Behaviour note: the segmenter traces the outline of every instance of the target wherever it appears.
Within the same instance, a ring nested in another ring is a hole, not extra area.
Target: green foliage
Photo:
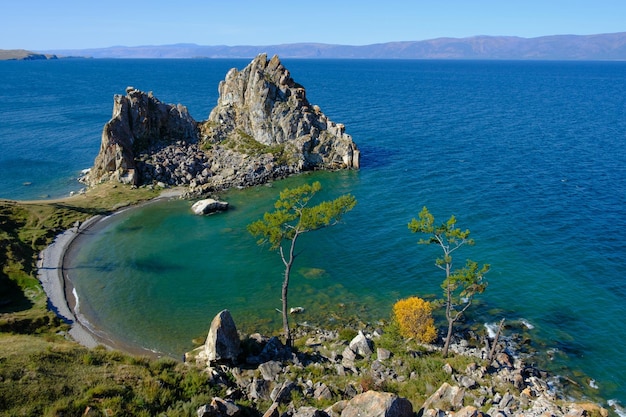
[[[296,256],[295,249],[297,240],[300,235],[334,225],[340,221],[344,214],[352,210],[356,204],[356,199],[350,194],[343,195],[331,201],[324,201],[314,206],[309,206],[309,201],[323,188],[318,181],[291,189],[285,189],[280,193],[279,198],[274,204],[275,210],[264,214],[262,218],[248,225],[248,231],[254,236],[259,238],[257,242],[260,245],[269,245],[270,250],[277,250],[285,267],[281,298],[282,306],[283,330],[287,344],[291,344],[291,338],[288,321],[288,308],[287,295],[291,269]]]
[[[338,336],[340,340],[348,341],[349,342],[357,336],[358,332],[352,328],[341,328],[338,332]]]
[[[459,319],[472,303],[474,296],[481,293],[486,289],[487,283],[483,276],[489,271],[490,266],[486,264],[479,268],[477,263],[468,259],[464,267],[457,269],[453,269],[453,259],[452,254],[462,246],[474,244],[474,240],[469,237],[470,233],[469,229],[463,230],[457,228],[455,216],[451,216],[449,220],[437,226],[433,216],[425,206],[419,214],[419,220],[413,218],[407,227],[414,233],[426,234],[428,238],[420,238],[418,244],[435,244],[441,248],[443,256],[436,258],[435,265],[445,272],[445,278],[442,284],[448,329],[443,351],[444,356],[447,354],[454,323]]]
[[[432,306],[426,301],[418,297],[411,297],[400,300],[394,304],[393,309],[395,319],[398,323],[400,332],[404,337],[413,338],[419,342],[426,343],[430,343],[436,339],[437,333],[434,324],[434,320],[432,316]]]
[[[272,154],[277,162],[280,164],[287,164],[288,160],[284,144],[266,145],[258,141],[252,136],[246,132],[238,128],[238,130],[221,144],[225,147],[247,155],[256,156],[267,154]]]

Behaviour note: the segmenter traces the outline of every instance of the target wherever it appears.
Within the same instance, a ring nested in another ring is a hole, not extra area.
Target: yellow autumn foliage
[[[395,319],[398,323],[401,335],[408,338],[413,338],[422,343],[430,343],[434,341],[437,335],[437,332],[434,326],[434,320],[432,317],[432,307],[430,303],[418,297],[411,297],[400,300],[394,304],[393,309]]]

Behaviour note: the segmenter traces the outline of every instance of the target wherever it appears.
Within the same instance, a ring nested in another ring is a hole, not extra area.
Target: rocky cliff
[[[311,105],[306,98],[305,88],[294,81],[276,56],[269,60],[263,54],[258,56],[243,70],[231,69],[220,84],[218,102],[206,121],[195,122],[184,106],[162,103],[151,94],[128,87],[125,96],[115,95],[112,119],[103,128],[101,147],[93,168],[82,180],[91,185],[110,180],[136,185],[151,184],[163,186],[186,185],[192,193],[199,194],[235,186],[251,186],[307,170],[323,169],[359,168],[359,151],[343,126],[328,119],[317,106]]]

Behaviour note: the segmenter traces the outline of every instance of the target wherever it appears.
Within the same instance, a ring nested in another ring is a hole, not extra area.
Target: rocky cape
[[[267,55],[261,54],[242,70],[231,69],[219,86],[219,96],[217,104],[205,121],[195,121],[184,106],[163,103],[151,94],[131,87],[127,88],[125,96],[115,94],[112,119],[104,126],[100,150],[91,169],[81,180],[91,186],[104,181],[116,181],[132,185],[187,186],[191,195],[200,195],[233,187],[245,187],[264,183],[308,170],[327,169],[359,168],[360,152],[343,125],[332,121],[318,107],[308,102],[304,87],[294,81],[277,56],[268,60]]]
[[[246,412],[237,403],[251,404],[255,414],[267,417],[405,417],[423,416],[434,417],[454,416],[461,417],[493,416],[502,417],[563,416],[576,417],[591,416],[608,417],[608,410],[591,402],[575,401],[562,396],[556,379],[529,363],[518,352],[515,337],[480,341],[476,334],[455,335],[450,351],[467,358],[460,362],[442,360],[441,379],[435,384],[416,362],[436,353],[438,346],[397,343],[387,349],[381,346],[384,330],[364,327],[350,340],[343,340],[337,332],[301,325],[296,332],[296,338],[304,342],[299,349],[287,347],[277,338],[254,334],[246,336],[240,335],[228,310],[223,310],[213,319],[205,344],[186,355],[187,361],[205,368],[212,377],[212,382],[226,394],[197,409],[198,416],[229,417],[244,416]],[[417,398],[405,398],[384,389],[402,384],[413,384],[421,378],[426,378],[426,393],[416,394]],[[457,369],[452,364],[464,363]]]

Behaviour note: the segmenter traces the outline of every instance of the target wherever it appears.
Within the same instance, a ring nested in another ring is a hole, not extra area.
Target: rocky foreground
[[[316,106],[308,102],[304,87],[294,81],[276,55],[270,60],[263,54],[258,56],[243,70],[231,69],[219,84],[219,100],[206,121],[196,122],[184,106],[163,103],[151,94],[131,87],[127,88],[126,95],[115,95],[112,119],[103,128],[101,147],[92,169],[81,181],[93,186],[104,181],[114,181],[135,185],[166,186],[187,186],[191,195],[200,195],[233,187],[243,187],[256,185],[304,171],[318,169],[359,168],[360,152],[343,125],[332,121]]]
[[[223,388],[224,397],[217,397],[198,410],[198,416],[240,416],[249,411],[236,404],[243,401],[252,404],[256,412],[267,417],[355,417],[378,416],[384,417],[443,416],[473,417],[482,416],[502,417],[519,416],[608,416],[607,410],[593,403],[578,403],[564,399],[556,388],[548,382],[548,375],[511,354],[511,346],[503,342],[491,361],[486,348],[471,348],[465,340],[458,340],[451,347],[457,358],[443,359],[441,369],[425,372],[420,363],[432,363],[428,349],[413,349],[403,343],[388,349],[381,346],[384,337],[381,330],[360,331],[349,341],[340,339],[338,332],[315,329],[299,330],[297,337],[306,342],[300,349],[285,347],[276,337],[268,338],[255,333],[241,341],[230,313],[225,309],[214,318],[205,345],[186,355],[187,361],[206,368],[215,383]],[[426,379],[427,397],[415,392],[415,398],[404,398],[392,392],[386,392],[385,387],[396,388],[404,384],[417,384],[421,377]],[[432,387],[438,371],[445,381]]]

